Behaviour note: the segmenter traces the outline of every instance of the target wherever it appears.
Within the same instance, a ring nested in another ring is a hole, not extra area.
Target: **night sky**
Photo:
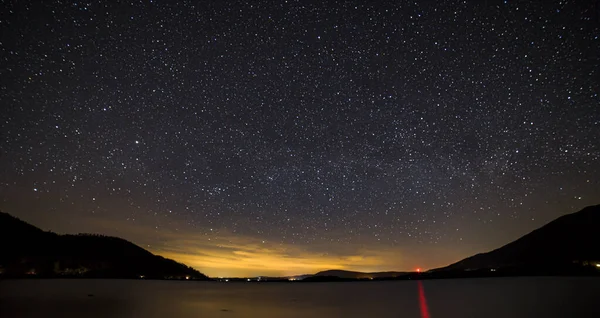
[[[503,245],[555,218],[600,202],[600,6],[594,1],[376,1],[329,2],[309,1],[121,1],[30,1],[0,0],[0,209],[44,229],[62,233],[92,232],[122,237],[156,253],[184,262],[211,276],[292,275],[334,268],[367,271],[428,269]]]

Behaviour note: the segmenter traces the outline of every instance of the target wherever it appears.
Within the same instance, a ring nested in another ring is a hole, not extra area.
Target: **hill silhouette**
[[[600,205],[586,207],[578,212],[562,216],[553,221],[506,245],[492,251],[475,255],[443,268],[436,269],[432,271],[496,269],[503,268],[563,268],[570,267],[574,264],[585,265],[595,265],[600,262],[600,236],[597,231],[600,227]]]
[[[17,277],[25,276],[48,277],[81,277],[136,278],[141,277],[163,279],[182,279],[186,277],[193,279],[209,279],[204,275],[183,264],[155,255],[132,243],[120,238],[89,234],[69,235],[60,235],[42,230],[5,213],[0,212],[0,276]],[[578,212],[562,216],[551,222],[512,242],[492,251],[471,256],[448,266],[421,273],[407,272],[378,272],[370,273],[339,270],[329,270],[306,276],[305,281],[333,281],[405,279],[420,279],[495,276],[538,275],[598,275],[600,262],[600,236],[596,233],[600,225],[600,205],[586,207]]]
[[[156,255],[132,243],[121,238],[90,234],[66,235],[60,235],[50,232],[46,232],[6,213],[0,212],[0,273],[5,276],[14,277],[28,276],[43,277],[88,277],[121,278],[187,279],[209,279],[194,269],[178,262]]]
[[[364,280],[370,278],[377,280],[398,280],[477,277],[550,275],[600,275],[600,236],[597,231],[600,227],[600,205],[586,207],[578,212],[562,216],[551,222],[512,242],[492,251],[475,255],[445,267],[434,269],[424,272],[393,272],[371,273],[354,272],[339,270],[321,271],[305,281],[337,281]]]

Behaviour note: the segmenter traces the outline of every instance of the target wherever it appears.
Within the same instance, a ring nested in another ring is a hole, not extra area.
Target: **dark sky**
[[[42,228],[64,233],[93,232],[123,237],[155,252],[182,261],[212,276],[281,275],[308,273],[331,268],[371,271],[433,268],[504,244],[557,217],[600,202],[600,8],[595,1],[357,1],[244,1],[35,1],[0,1],[0,208]]]

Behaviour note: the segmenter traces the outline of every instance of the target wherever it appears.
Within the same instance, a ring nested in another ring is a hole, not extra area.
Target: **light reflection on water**
[[[600,317],[600,305],[593,296],[600,295],[600,278],[512,278],[377,282],[325,283],[242,283],[105,280],[17,280],[0,281],[0,318],[23,317],[63,317],[67,318],[122,317],[167,317],[171,318],[204,317],[244,318],[299,317],[386,317],[405,318],[478,317],[495,318],[504,317],[519,318],[542,317],[548,318],[569,317]]]
[[[427,305],[424,288],[423,285],[422,281],[418,281],[418,283],[419,305],[421,318],[430,318],[429,311]]]

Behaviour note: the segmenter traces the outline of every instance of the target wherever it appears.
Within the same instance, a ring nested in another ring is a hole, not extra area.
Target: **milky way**
[[[0,3],[0,208],[46,229],[65,232],[99,232],[124,237],[152,250],[183,260],[210,274],[259,274],[268,255],[310,264],[289,272],[331,267],[371,270],[442,266],[466,256],[502,245],[558,216],[598,202],[600,198],[600,38],[600,11],[593,1],[397,1],[390,3],[281,1],[215,2],[202,3],[193,1],[66,2],[38,3],[14,0]],[[281,274],[292,265],[284,262],[280,266],[261,270]],[[219,259],[229,259],[246,265],[233,266]]]

